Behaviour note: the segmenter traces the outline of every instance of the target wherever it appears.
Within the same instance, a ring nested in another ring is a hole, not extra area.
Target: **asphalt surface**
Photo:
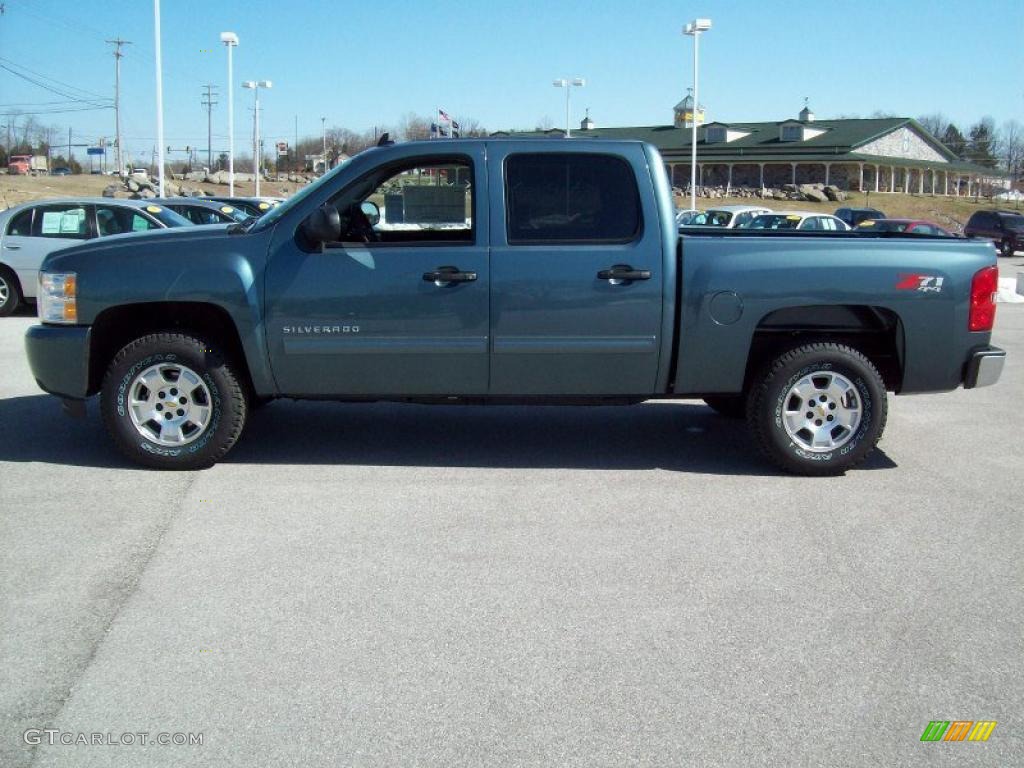
[[[1000,305],[994,341],[1011,353],[1001,383],[985,390],[891,399],[888,428],[878,451],[864,468],[832,480],[783,477],[752,452],[743,427],[690,400],[625,408],[488,408],[276,402],[256,414],[237,448],[215,469],[193,473],[152,473],[124,463],[105,437],[94,401],[85,420],[73,421],[33,385],[21,346],[31,316],[0,319],[0,766],[314,766],[1024,765],[1024,570],[1021,559],[1024,482],[1024,305]],[[25,744],[29,727],[121,740],[124,733],[202,733],[203,745],[154,746]],[[998,720],[987,743],[921,743],[927,723],[934,720]],[[1024,260],[1002,263],[1007,276]]]

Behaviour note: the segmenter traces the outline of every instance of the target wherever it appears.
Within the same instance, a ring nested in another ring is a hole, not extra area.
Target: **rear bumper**
[[[968,389],[992,385],[998,381],[1001,375],[1006,355],[1005,351],[995,347],[990,347],[975,351],[966,365],[964,373],[964,388]]]
[[[90,326],[79,326],[34,325],[27,330],[25,339],[27,356],[32,373],[39,387],[47,392],[64,398],[83,399],[87,397],[89,381]]]

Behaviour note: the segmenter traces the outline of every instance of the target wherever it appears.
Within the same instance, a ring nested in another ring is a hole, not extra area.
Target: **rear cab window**
[[[505,185],[507,241],[509,245],[558,244],[622,244],[638,240],[643,232],[639,189],[631,165],[619,156],[593,153],[516,153],[505,159]]]

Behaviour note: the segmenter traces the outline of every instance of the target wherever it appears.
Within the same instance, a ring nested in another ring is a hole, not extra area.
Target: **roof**
[[[46,204],[46,205],[55,204],[108,205],[113,204],[131,207],[142,207],[155,204],[152,199],[116,198],[108,197],[58,197],[54,198],[38,199],[28,201],[12,206],[8,210],[19,209],[33,205]]]
[[[709,211],[717,211],[735,213],[740,213],[750,211],[772,211],[767,205],[738,205],[711,206],[706,209]]]
[[[717,122],[698,128],[698,148],[703,162],[761,163],[782,162],[861,162],[905,167],[959,170],[996,176],[1005,175],[998,170],[964,162],[911,118],[886,118],[818,120],[807,123],[791,120],[763,122]],[[692,128],[670,125],[602,128],[585,130],[586,138],[603,139],[633,139],[651,143],[669,160],[690,153]],[[858,153],[856,149],[903,127],[909,127],[942,156],[946,158],[945,162],[886,157]],[[824,132],[802,141],[780,141],[780,126],[794,123],[805,125]],[[731,141],[706,143],[704,136],[712,124],[747,133]],[[502,132],[495,134],[526,138],[563,136],[563,129],[552,129],[548,131]],[[581,132],[572,134],[575,140]]]

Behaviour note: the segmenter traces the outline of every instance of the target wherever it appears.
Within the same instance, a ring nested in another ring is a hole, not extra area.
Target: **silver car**
[[[163,206],[146,200],[126,200],[107,198],[60,198],[34,201],[0,211],[0,316],[11,315],[24,300],[34,300],[37,290],[37,273],[45,257],[52,252],[93,238],[125,233],[184,226],[193,226],[191,222]]]

